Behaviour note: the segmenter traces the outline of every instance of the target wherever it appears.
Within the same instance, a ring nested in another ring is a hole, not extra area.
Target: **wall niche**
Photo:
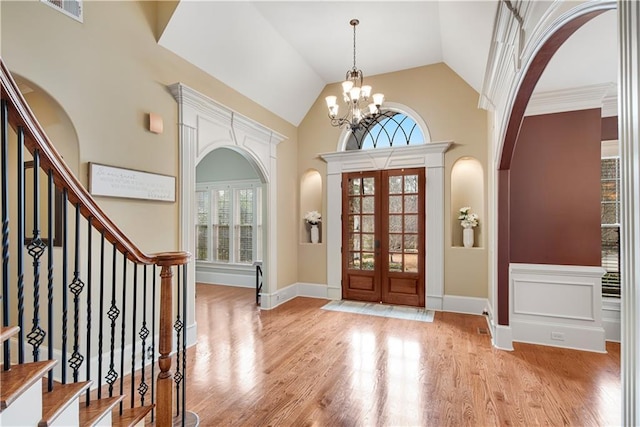
[[[322,214],[322,178],[319,172],[314,169],[308,169],[301,178],[300,187],[300,243],[311,243],[311,225],[306,222],[304,218],[306,213],[312,211],[316,211]],[[322,222],[318,225],[319,233],[319,239],[318,243],[322,243]]]
[[[473,247],[483,247],[483,233],[484,223],[487,219],[484,215],[484,175],[481,163],[475,158],[466,156],[459,159],[454,163],[451,173],[451,204],[450,208],[451,224],[451,245],[454,247],[463,247],[463,229],[458,218],[460,209],[464,207],[470,207],[470,213],[474,213],[478,215],[479,224],[474,229],[474,243]]]

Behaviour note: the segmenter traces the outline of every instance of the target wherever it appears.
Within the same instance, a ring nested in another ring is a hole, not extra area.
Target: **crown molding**
[[[602,108],[602,117],[617,116],[617,83],[606,83],[552,91],[534,93],[531,98],[528,104],[525,116],[529,116],[597,108]]]

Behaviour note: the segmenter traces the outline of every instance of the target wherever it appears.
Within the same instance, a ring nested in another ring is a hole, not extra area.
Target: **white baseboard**
[[[621,302],[619,298],[603,298],[602,307],[602,325],[605,331],[605,339],[608,341],[621,342],[621,314],[620,310]]]
[[[601,327],[588,327],[576,325],[571,325],[559,323],[558,324],[518,320],[512,320],[510,325],[513,332],[513,341],[520,342],[589,351],[602,353],[606,352],[605,348],[604,329]],[[553,336],[559,337],[554,340]]]
[[[488,307],[488,301],[486,298],[468,297],[448,295],[444,295],[442,307],[442,311],[470,314],[481,315]]]
[[[437,296],[427,295],[426,298],[426,307],[428,310],[443,311],[443,297],[441,296]]]
[[[269,310],[278,307],[278,306],[299,296],[313,298],[328,299],[328,292],[329,288],[325,285],[308,283],[295,283],[283,288],[279,289],[272,293],[261,293],[261,302],[260,309]]]
[[[327,286],[327,298],[331,300],[341,300],[342,298],[342,291],[341,287],[337,287]]]
[[[502,350],[509,351],[514,351],[513,345],[512,330],[510,326],[496,325],[495,328],[495,333],[492,338],[493,345],[497,348]]]
[[[238,271],[222,272],[206,270],[200,270],[196,269],[196,282],[207,284],[214,284],[238,287],[255,288],[255,271],[248,272]]]
[[[297,296],[300,296],[313,298],[328,299],[328,292],[329,288],[325,285],[309,283],[297,283]]]

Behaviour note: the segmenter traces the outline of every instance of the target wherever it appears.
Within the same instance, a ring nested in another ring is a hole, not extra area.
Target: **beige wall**
[[[279,232],[277,236],[279,266],[277,285],[282,287],[295,282],[297,274],[296,252],[297,234],[290,226],[297,218],[296,203],[296,128],[157,44],[156,37],[163,28],[172,5],[162,5],[159,10],[156,2],[84,2],[84,24],[75,21],[39,2],[3,2],[1,6],[2,57],[10,70],[33,82],[49,93],[70,116],[80,141],[80,180],[87,183],[87,162],[97,162],[176,176],[178,172],[178,149],[177,104],[165,86],[180,81],[196,90],[286,136],[288,140],[278,147]],[[101,198],[97,202],[143,251],[151,252],[178,249],[178,204]],[[149,112],[157,113],[164,118],[164,134],[158,135],[146,131],[146,117]]]
[[[487,242],[481,242],[482,248],[465,249],[452,247],[452,227],[460,227],[454,216],[459,206],[450,206],[451,195],[450,184],[451,170],[455,161],[462,157],[472,156],[482,164],[484,172],[483,181],[486,195],[487,145],[487,123],[486,112],[478,109],[478,94],[443,63],[381,75],[365,77],[367,84],[371,84],[375,91],[383,92],[387,100],[405,105],[418,113],[424,120],[429,128],[432,141],[454,141],[453,145],[445,155],[445,203],[443,210],[445,217],[445,294],[476,297],[487,297]],[[326,86],[298,129],[298,181],[309,168],[317,169],[326,180],[326,165],[317,154],[336,151],[340,130],[332,127],[327,118],[324,97],[330,94],[338,94],[338,84]],[[326,283],[326,244],[317,245],[300,245],[298,275],[301,282]],[[479,214],[482,226],[486,226],[486,202],[485,207]],[[322,203],[326,203],[326,189]],[[298,220],[304,213],[298,212]],[[484,228],[483,236],[489,235]]]

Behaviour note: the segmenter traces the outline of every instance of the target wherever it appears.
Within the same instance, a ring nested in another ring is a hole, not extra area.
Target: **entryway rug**
[[[322,309],[333,311],[347,312],[352,313],[369,315],[408,320],[415,320],[425,322],[433,322],[434,316],[434,312],[423,308],[389,305],[374,303],[361,302],[344,300],[332,301],[323,306]]]

